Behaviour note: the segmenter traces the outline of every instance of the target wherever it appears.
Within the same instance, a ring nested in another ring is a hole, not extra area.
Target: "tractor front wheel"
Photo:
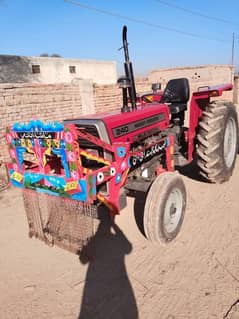
[[[183,180],[178,173],[166,172],[158,176],[149,190],[147,196],[144,211],[144,231],[146,236],[149,240],[164,243],[169,242],[175,238],[179,232],[184,218],[186,203],[186,192]]]
[[[198,142],[197,153],[198,157],[197,161],[199,169],[199,173],[210,182],[215,183],[221,183],[228,180],[232,174],[235,164],[238,148],[238,124],[237,115],[235,107],[231,102],[221,101],[214,101],[208,105],[199,123]]]

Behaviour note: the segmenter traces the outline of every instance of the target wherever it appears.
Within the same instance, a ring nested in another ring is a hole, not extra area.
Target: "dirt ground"
[[[0,231],[0,319],[90,319],[94,318],[105,319],[169,319],[188,318],[192,319],[221,318],[235,319],[239,317],[239,158],[231,181],[220,185],[212,185],[184,176],[187,191],[188,201],[185,219],[181,232],[176,241],[166,246],[149,243],[137,228],[134,214],[139,216],[143,205],[139,200],[134,203],[134,198],[128,198],[128,205],[116,219],[117,226],[112,229],[106,225],[96,233],[94,257],[89,262],[57,247],[48,247],[36,239],[29,239],[27,225],[20,190],[12,189],[0,193],[0,212],[1,216]]]

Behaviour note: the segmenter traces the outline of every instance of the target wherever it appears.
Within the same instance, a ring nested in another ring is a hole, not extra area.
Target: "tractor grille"
[[[82,148],[94,153],[96,155],[109,160],[112,160],[111,154],[110,154],[102,148],[87,140],[79,137],[78,141],[80,148]],[[98,138],[103,139],[104,139],[104,133],[101,132],[103,136],[100,136],[99,131],[101,128],[101,126],[97,126],[93,124],[89,124],[75,123],[75,125],[77,129],[84,133],[85,132],[86,132]],[[96,162],[96,161],[81,156],[81,160],[82,164],[85,168],[89,168],[93,170],[96,170],[104,166],[104,164]],[[101,193],[101,194],[108,195],[108,188],[107,183],[103,183],[105,184],[101,184],[97,191]]]
[[[95,125],[83,124],[75,124],[78,130],[82,131],[83,133],[86,132],[98,138],[100,138],[98,130],[96,126]],[[80,138],[78,138],[78,142],[80,147],[83,148],[99,148],[96,145],[87,140]]]

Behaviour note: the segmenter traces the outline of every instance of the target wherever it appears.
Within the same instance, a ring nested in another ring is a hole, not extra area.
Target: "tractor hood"
[[[76,123],[82,120],[95,120],[103,122],[108,132],[109,138],[111,143],[118,142],[128,142],[132,143],[139,134],[143,134],[147,130],[156,129],[163,130],[167,128],[169,124],[169,110],[167,104],[155,104],[147,104],[147,106],[140,106],[135,110],[128,112],[123,113],[119,111],[115,111],[108,113],[102,113],[85,116],[78,118],[65,120],[65,123]]]

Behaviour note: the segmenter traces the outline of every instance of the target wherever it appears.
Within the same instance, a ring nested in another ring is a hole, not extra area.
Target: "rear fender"
[[[210,103],[210,99],[214,97],[217,97],[222,95],[224,91],[228,91],[232,90],[233,86],[230,82],[226,84],[222,84],[213,86],[207,86],[199,87],[197,91],[192,93],[191,101],[190,104],[189,127],[188,133],[187,134],[186,139],[188,142],[188,161],[192,161],[195,148],[195,143],[196,131],[198,126],[199,120],[202,115],[203,108]]]

